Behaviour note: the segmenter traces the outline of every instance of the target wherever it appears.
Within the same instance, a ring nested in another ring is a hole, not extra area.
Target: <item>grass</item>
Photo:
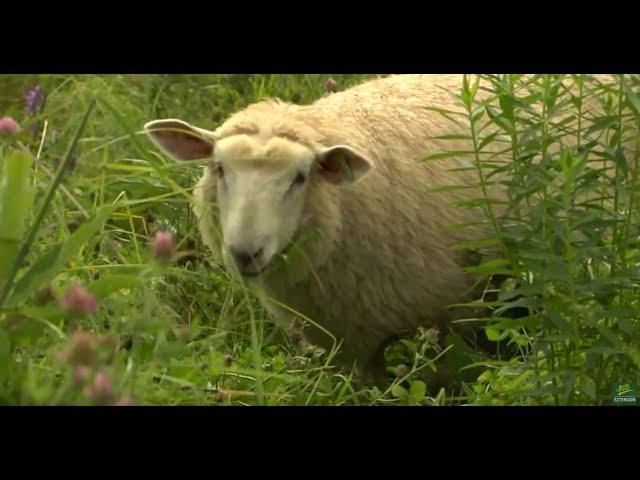
[[[285,332],[274,327],[257,301],[209,259],[188,204],[200,169],[169,161],[154,150],[139,130],[149,119],[175,117],[212,130],[232,112],[269,95],[303,104],[324,95],[326,75],[0,75],[0,113],[18,119],[23,129],[17,137],[0,137],[0,342],[0,403],[25,405],[98,404],[193,405],[607,405],[614,383],[638,383],[640,360],[638,272],[638,176],[640,104],[638,76],[618,76],[607,85],[590,76],[483,76],[484,88],[471,75],[455,94],[466,112],[473,153],[433,152],[437,155],[467,156],[478,173],[486,195],[476,203],[485,207],[495,234],[470,248],[498,245],[505,261],[476,267],[495,279],[507,272],[508,281],[490,283],[474,305],[484,307],[487,316],[475,319],[491,347],[491,356],[468,345],[452,332],[444,332],[444,347],[435,330],[421,329],[415,336],[399,340],[388,350],[389,384],[385,389],[362,387],[351,374],[334,370],[327,353],[303,341],[297,328]],[[158,231],[172,231],[178,255],[168,263],[153,256],[152,245]],[[97,311],[74,312],[59,305],[70,287],[87,286],[74,300],[96,297]],[[36,83],[48,94],[43,111],[25,114],[23,94]],[[489,186],[500,181],[509,193],[505,210],[491,210]],[[334,75],[340,90],[371,76]],[[436,376],[446,370],[455,377],[454,385],[438,389]],[[493,162],[486,152],[507,151],[509,163]],[[603,111],[595,112],[583,106],[593,97]]]

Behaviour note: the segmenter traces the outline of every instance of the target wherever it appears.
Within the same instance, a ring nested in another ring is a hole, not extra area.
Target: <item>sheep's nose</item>
[[[248,250],[244,250],[232,248],[229,248],[232,254],[236,264],[242,273],[243,272],[248,270],[251,267],[253,263],[257,261],[263,252],[262,248],[256,251],[252,252]]]

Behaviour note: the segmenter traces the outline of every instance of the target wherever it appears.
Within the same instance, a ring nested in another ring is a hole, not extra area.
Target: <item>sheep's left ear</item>
[[[354,150],[350,147],[341,145],[328,148],[319,154],[317,160],[321,176],[330,183],[340,185],[346,185],[357,181],[367,173],[375,168],[372,162],[364,156]]]

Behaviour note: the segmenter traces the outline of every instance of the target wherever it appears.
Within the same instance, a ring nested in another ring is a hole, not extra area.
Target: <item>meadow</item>
[[[0,85],[0,405],[351,405],[441,406],[446,405],[611,405],[614,394],[637,390],[640,379],[640,217],[639,213],[640,107],[640,75],[615,75],[610,83],[589,75],[483,75],[489,86],[489,97],[478,100],[478,75],[469,75],[453,93],[467,114],[433,113],[456,117],[466,128],[474,150],[433,152],[425,161],[455,156],[468,158],[477,169],[479,183],[504,182],[509,202],[498,212],[487,196],[461,208],[481,205],[494,234],[465,248],[498,248],[502,258],[469,269],[492,279],[472,305],[484,314],[458,322],[477,325],[483,340],[471,345],[454,328],[448,332],[424,327],[416,335],[398,340],[387,351],[388,387],[363,386],[352,372],[336,371],[327,352],[306,342],[299,324],[288,332],[275,327],[256,299],[211,259],[200,237],[189,203],[202,168],[174,162],[157,152],[142,132],[143,124],[157,118],[181,118],[212,131],[232,112],[268,96],[306,104],[329,92],[344,89],[374,75],[1,75]],[[509,156],[508,164],[491,161],[496,152]]]

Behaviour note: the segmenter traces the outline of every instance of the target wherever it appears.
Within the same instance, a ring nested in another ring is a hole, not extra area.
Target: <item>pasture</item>
[[[254,295],[211,259],[190,206],[192,190],[203,170],[198,164],[174,162],[154,149],[141,127],[156,118],[179,118],[212,131],[234,112],[268,96],[302,105],[375,76],[371,75],[0,75],[0,253],[0,403],[6,405],[326,405],[375,406],[510,405],[611,405],[616,393],[636,391],[640,382],[640,169],[640,75],[615,75],[610,83],[588,75],[486,75],[488,89],[480,100],[476,75],[470,75],[451,94],[466,114],[433,111],[434,115],[454,116],[465,129],[473,150],[432,152],[424,162],[462,156],[477,170],[480,184],[502,181],[509,198],[499,211],[488,197],[458,207],[482,207],[493,234],[462,249],[496,248],[502,257],[469,268],[469,273],[490,277],[480,295],[470,305],[481,314],[461,320],[450,331],[427,327],[394,343],[386,350],[387,386],[363,385],[353,372],[334,369],[330,353],[304,340],[302,321],[286,331],[275,326]],[[476,325],[477,342],[466,341],[457,327]],[[507,164],[491,161],[497,150],[511,159]]]

